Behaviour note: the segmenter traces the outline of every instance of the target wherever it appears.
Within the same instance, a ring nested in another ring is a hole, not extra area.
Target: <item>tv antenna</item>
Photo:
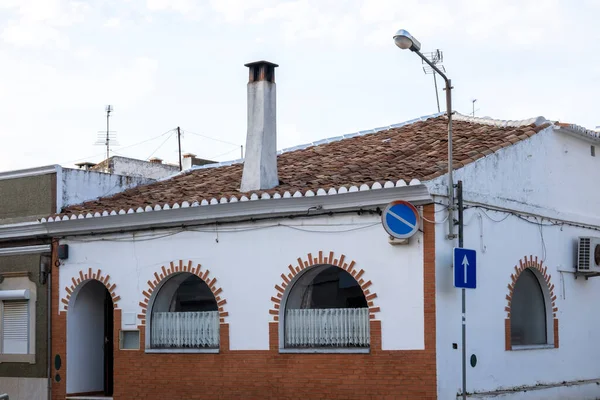
[[[476,111],[475,106],[476,101],[477,103],[477,99],[473,99],[471,100],[472,102],[472,116],[475,117],[475,112],[479,110],[478,108]]]
[[[112,104],[105,107],[106,115],[106,131],[98,131],[98,136],[97,140],[95,144],[98,145],[102,145],[106,146],[106,159],[108,160],[110,157],[110,144],[112,140],[114,145],[118,145],[116,138],[116,131],[110,131],[109,127],[110,115],[113,110]]]
[[[436,49],[436,51],[428,53],[422,53],[431,63],[435,65],[444,73],[446,72],[445,67],[441,64],[443,61],[443,53],[440,49]],[[436,97],[438,112],[439,114],[440,110],[439,95],[437,86],[436,71],[423,60],[422,59],[422,64],[424,64],[423,68],[424,74],[433,74]]]

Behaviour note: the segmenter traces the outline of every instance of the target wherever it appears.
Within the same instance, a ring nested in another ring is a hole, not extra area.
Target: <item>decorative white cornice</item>
[[[212,203],[189,205],[185,207],[177,206],[161,208],[169,212],[155,212],[150,206],[148,210],[127,212],[123,210],[112,215],[79,217],[64,220],[59,223],[52,222],[40,223],[50,237],[99,233],[132,231],[150,228],[191,226],[221,222],[233,222],[253,219],[316,215],[326,215],[332,212],[350,211],[365,208],[382,207],[394,200],[403,199],[416,205],[429,204],[432,200],[427,187],[421,183],[410,186],[396,187],[385,190],[355,190],[340,196],[328,195],[313,195],[297,197],[274,198],[269,201],[251,200],[234,201],[221,203],[217,201]]]
[[[422,185],[418,179],[413,179],[407,184],[403,179],[394,182],[389,180],[383,184],[376,182],[371,185],[363,184],[359,186],[353,185],[348,188],[344,186],[337,189],[333,188],[326,190],[322,188],[315,191],[312,190],[275,192],[274,194],[264,193],[260,194],[253,192],[244,195],[205,199],[193,202],[185,201],[164,204],[162,205],[149,206],[125,209],[118,209],[99,211],[93,213],[76,213],[59,215],[54,217],[47,218],[42,218],[39,222],[61,222],[70,220],[96,218],[128,214],[133,214],[176,209],[212,205],[242,202],[261,200],[296,198],[322,196],[328,196],[381,189],[398,188]]]
[[[33,246],[12,247],[4,248],[0,248],[0,256],[22,255],[42,253],[51,251],[51,245],[35,245]]]
[[[554,128],[556,131],[562,132],[574,137],[596,144],[600,144],[600,133],[577,125],[572,124],[567,126],[555,125]]]

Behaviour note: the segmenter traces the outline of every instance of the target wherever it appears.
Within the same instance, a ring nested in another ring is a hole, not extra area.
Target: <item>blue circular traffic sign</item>
[[[384,228],[390,236],[399,239],[403,239],[411,237],[419,230],[420,222],[419,213],[415,206],[406,201],[400,200],[389,203],[382,215],[382,223]]]

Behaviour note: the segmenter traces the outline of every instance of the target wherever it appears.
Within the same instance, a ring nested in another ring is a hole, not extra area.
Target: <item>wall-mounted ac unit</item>
[[[590,237],[579,237],[578,248],[577,271],[578,273],[591,275],[600,274],[600,238]]]

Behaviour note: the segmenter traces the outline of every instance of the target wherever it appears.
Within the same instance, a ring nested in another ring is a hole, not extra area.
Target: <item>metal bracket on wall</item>
[[[392,245],[408,245],[409,243],[409,238],[402,239],[398,239],[391,236],[389,236],[388,239],[388,243]]]

